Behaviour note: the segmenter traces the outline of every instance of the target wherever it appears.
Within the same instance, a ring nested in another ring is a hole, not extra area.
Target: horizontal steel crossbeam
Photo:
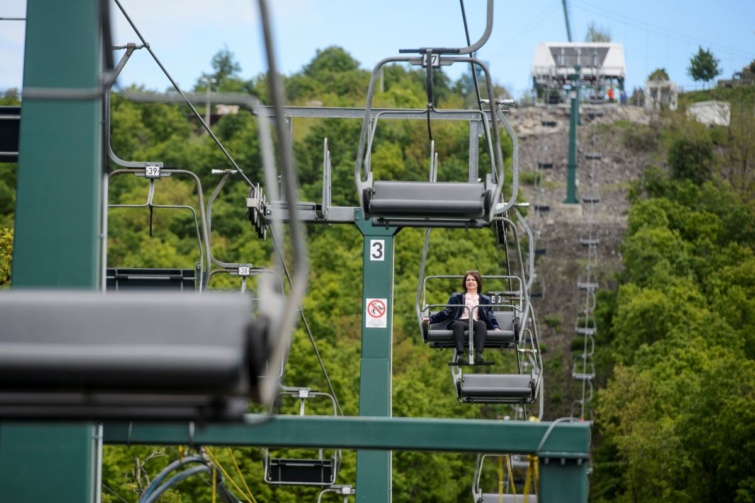
[[[590,430],[589,423],[563,423],[511,421],[403,418],[389,417],[323,417],[273,416],[265,421],[265,416],[247,415],[247,423],[198,425],[182,424],[106,423],[104,429],[104,442],[110,444],[184,445],[188,444],[215,445],[260,446],[275,448],[299,447],[390,450],[439,451],[491,453],[539,454],[540,458],[557,458],[583,460],[589,459]]]

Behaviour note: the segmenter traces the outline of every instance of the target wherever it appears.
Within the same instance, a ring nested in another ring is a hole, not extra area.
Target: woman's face
[[[465,281],[466,291],[477,291],[478,287],[477,281],[476,280],[473,275],[469,274],[465,277]]]

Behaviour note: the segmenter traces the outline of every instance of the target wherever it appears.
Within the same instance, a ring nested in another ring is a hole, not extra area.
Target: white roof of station
[[[582,75],[600,76],[610,78],[625,78],[626,72],[626,67],[623,48],[622,44],[617,43],[595,42],[591,43],[587,42],[578,43],[574,42],[566,43],[540,43],[537,47],[532,68],[532,76],[564,76],[572,73],[575,65],[580,65],[582,69]]]

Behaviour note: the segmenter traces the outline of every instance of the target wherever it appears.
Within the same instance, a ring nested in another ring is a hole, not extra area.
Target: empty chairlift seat
[[[138,290],[154,290],[192,291],[196,290],[196,270],[192,269],[140,268],[109,268],[106,272],[106,290],[111,291]]]
[[[337,460],[332,458],[319,460],[301,459],[267,458],[266,463],[265,472],[266,482],[271,484],[290,485],[321,486],[330,486],[335,483],[337,470]]]
[[[264,449],[264,460],[265,482],[272,485],[292,485],[330,487],[336,482],[342,456],[340,449],[334,449],[331,456],[324,456],[324,449],[318,449],[317,457],[301,458],[274,457],[269,449]],[[287,388],[279,394],[279,400],[286,396],[300,399],[299,416],[305,416],[305,404],[309,399],[326,397],[331,401],[333,416],[337,415],[337,405],[334,397],[327,393],[312,391],[308,388]]]
[[[431,226],[436,221],[443,226],[473,226],[480,227],[485,224],[484,220],[492,204],[492,192],[485,189],[484,183],[393,181],[375,181],[372,187],[364,190],[364,208],[367,215],[380,223],[393,223],[406,226]]]
[[[457,392],[459,400],[465,402],[482,402],[518,403],[532,400],[535,395],[535,381],[530,374],[464,374],[458,384]]]

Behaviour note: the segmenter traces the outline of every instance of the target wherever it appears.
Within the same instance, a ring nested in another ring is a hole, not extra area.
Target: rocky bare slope
[[[625,146],[623,128],[613,126],[618,120],[637,125],[647,125],[650,119],[641,108],[613,105],[605,105],[598,107],[583,106],[577,145],[577,192],[579,196],[599,196],[600,202],[592,207],[584,204],[565,204],[569,129],[569,108],[565,106],[555,107],[529,107],[512,110],[509,119],[519,138],[519,166],[522,182],[534,179],[533,175],[539,171],[541,178],[540,184],[522,183],[520,189],[525,200],[531,204],[527,220],[539,237],[537,248],[546,250],[537,258],[536,273],[542,284],[543,298],[534,301],[542,339],[546,349],[546,419],[569,415],[572,400],[578,398],[579,384],[570,380],[572,354],[570,348],[576,336],[574,331],[578,313],[584,309],[585,293],[578,290],[577,283],[586,277],[587,250],[579,240],[588,236],[592,222],[593,237],[599,239],[597,266],[595,272],[600,288],[612,288],[613,274],[621,268],[620,244],[626,231],[628,204],[626,194],[630,182],[639,178],[650,160],[647,154],[633,152]],[[552,169],[538,169],[539,163],[551,163]],[[602,154],[601,159],[589,159],[589,154]],[[547,207],[549,211],[534,211],[536,207]]]

